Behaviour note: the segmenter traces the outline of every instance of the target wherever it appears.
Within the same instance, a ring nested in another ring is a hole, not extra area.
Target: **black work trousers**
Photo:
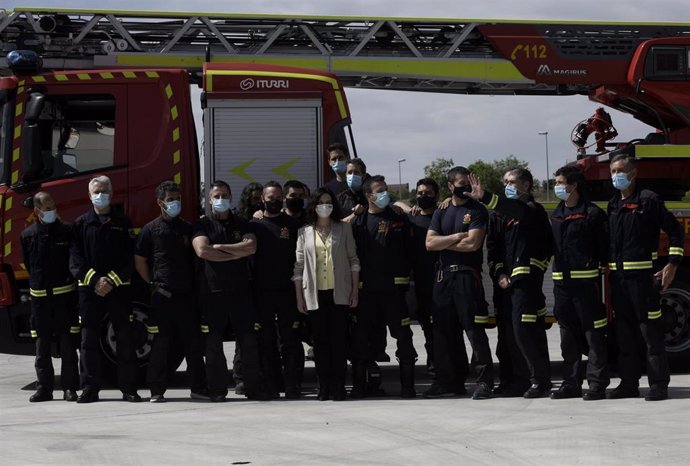
[[[259,337],[261,360],[261,366],[267,389],[272,392],[285,385],[286,389],[300,389],[304,370],[305,355],[301,339],[301,323],[302,319],[297,309],[294,287],[284,290],[267,290],[257,289],[256,296],[256,306],[260,324]]]
[[[467,358],[463,336],[464,331],[474,352],[474,367],[477,373],[477,382],[493,387],[493,364],[490,347],[484,326],[488,321],[487,307],[479,274],[472,271],[459,271],[455,272],[443,272],[441,280],[435,283],[433,294],[433,317],[435,361],[437,370],[437,383],[452,390],[464,385],[465,379],[461,378],[467,364]]]
[[[374,360],[375,355],[373,351],[372,338],[376,338],[376,324],[382,319],[386,324],[392,337],[397,340],[397,347],[396,356],[401,364],[415,364],[417,354],[413,346],[412,333],[407,306],[402,303],[402,294],[396,290],[386,291],[369,291],[361,290],[359,307],[356,312],[356,323],[354,332],[352,358],[354,363],[367,365]]]
[[[91,287],[79,287],[79,306],[82,326],[81,353],[81,380],[82,388],[89,388],[98,391],[102,386],[102,363],[101,338],[104,320],[109,317],[115,335],[118,388],[124,393],[131,393],[136,391],[137,360],[131,310],[130,285],[122,285],[115,288],[104,297],[97,296]]]
[[[61,385],[63,390],[77,390],[79,386],[79,376],[77,350],[80,328],[79,323],[77,301],[77,293],[73,291],[68,293],[43,297],[31,297],[31,315],[32,333],[36,338],[36,351],[35,366],[37,377],[37,389],[43,391],[52,391],[54,387],[54,369],[52,361],[52,343],[54,335],[59,343],[61,362]]]
[[[509,289],[502,289],[495,282],[493,296],[497,329],[497,338],[496,353],[499,363],[499,383],[504,386],[513,388],[519,391],[524,391],[530,386],[529,371],[525,359],[517,343],[513,326],[511,294]]]
[[[512,281],[511,289],[512,319],[516,342],[527,364],[529,371],[529,376],[531,384],[549,384],[551,375],[550,365],[544,321],[545,308],[544,303],[544,296],[542,290],[543,274],[533,266],[530,274],[522,275]]]
[[[344,388],[347,370],[347,349],[348,329],[350,322],[350,311],[348,306],[335,304],[333,298],[333,290],[318,291],[318,297],[319,309],[309,312],[309,317],[312,329],[314,346],[314,357],[315,367],[320,387],[333,393]]]
[[[650,387],[667,388],[670,380],[670,374],[664,340],[664,332],[660,309],[660,295],[654,284],[654,278],[651,271],[640,271],[638,272],[612,272],[610,278],[616,338],[619,351],[618,362],[618,372],[622,384],[629,387],[637,387],[642,373],[641,354],[646,354],[647,375]]]
[[[433,329],[432,322],[432,289],[428,289],[424,287],[419,287],[415,282],[415,295],[417,303],[416,317],[423,331],[425,342],[425,348],[427,355],[426,367],[435,366],[434,361]]]
[[[206,292],[204,298],[204,304],[202,314],[202,329],[208,333],[206,337],[206,368],[209,393],[212,396],[227,396],[229,377],[227,363],[223,347],[223,338],[229,324],[231,324],[241,353],[243,378],[247,395],[251,396],[262,389],[256,327],[257,323],[249,289],[238,291]]]
[[[192,392],[203,392],[206,388],[205,374],[199,318],[194,292],[180,293],[172,293],[172,297],[167,297],[158,292],[154,292],[151,298],[151,306],[147,328],[149,333],[153,335],[153,341],[147,375],[147,382],[152,395],[164,395],[168,385],[168,375],[176,368],[169,367],[168,360],[171,342],[177,337],[182,345],[186,362],[188,382]]]
[[[603,391],[609,384],[608,364],[606,334],[607,318],[602,299],[600,285],[596,281],[584,279],[554,281],[555,315],[559,325],[561,340],[561,351],[563,359],[563,383],[578,387],[582,384],[579,368],[583,353],[587,354],[588,358],[586,375],[590,390],[597,391]]]

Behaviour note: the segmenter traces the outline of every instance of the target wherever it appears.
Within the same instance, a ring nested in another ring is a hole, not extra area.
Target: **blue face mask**
[[[51,210],[47,211],[42,211],[41,214],[41,221],[46,224],[51,224],[55,222],[57,217],[57,211],[55,210]]]
[[[230,199],[224,199],[220,198],[222,199],[213,199],[212,202],[212,207],[213,211],[220,213],[222,213],[227,212],[230,208],[230,203],[231,203]]]
[[[509,184],[505,186],[504,192],[506,197],[510,199],[515,199],[519,198],[519,194],[517,188],[513,185]]]
[[[626,173],[618,173],[612,175],[612,181],[614,188],[622,191],[626,189],[630,186],[631,182],[628,178]]]
[[[554,188],[555,196],[559,199],[565,201],[569,198],[571,193],[568,193],[565,185],[556,185]]]
[[[91,195],[91,200],[94,207],[98,209],[103,209],[108,207],[110,203],[110,194],[106,193],[98,193]]]
[[[384,208],[389,205],[390,201],[390,196],[388,192],[384,190],[384,192],[377,193],[375,194],[376,198],[374,202],[377,207],[380,208]]]
[[[362,177],[358,175],[350,174],[348,174],[346,178],[347,184],[349,188],[353,190],[357,190],[361,188],[362,184]]]
[[[165,205],[165,210],[166,214],[172,218],[174,218],[178,216],[181,212],[181,201],[177,200],[175,200],[170,202],[164,203]]]
[[[331,165],[332,168],[335,173],[342,173],[346,171],[346,165],[347,165],[345,161],[337,161]]]

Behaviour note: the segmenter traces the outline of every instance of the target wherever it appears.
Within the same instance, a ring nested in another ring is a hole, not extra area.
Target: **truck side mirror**
[[[45,104],[45,95],[39,92],[36,92],[31,94],[26,105],[25,120],[22,131],[23,140],[22,143],[23,171],[22,182],[26,184],[37,179],[39,174],[43,171],[44,165],[41,150],[41,144],[39,122],[39,118]]]

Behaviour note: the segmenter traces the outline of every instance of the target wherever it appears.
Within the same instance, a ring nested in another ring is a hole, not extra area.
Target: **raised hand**
[[[480,178],[472,173],[468,175],[468,180],[472,189],[473,190],[465,195],[473,199],[478,200],[482,199],[484,195],[484,190]]]

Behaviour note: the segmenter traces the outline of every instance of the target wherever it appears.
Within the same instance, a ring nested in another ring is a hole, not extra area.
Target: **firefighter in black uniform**
[[[79,384],[78,361],[76,349],[78,336],[80,329],[78,318],[76,284],[69,270],[69,249],[71,238],[71,227],[58,219],[55,201],[48,192],[39,192],[33,196],[34,212],[37,221],[22,232],[21,237],[23,260],[29,274],[30,285],[32,334],[36,339],[36,354],[35,365],[37,377],[37,390],[30,398],[31,403],[53,400],[54,372],[51,356],[51,343],[54,335],[58,337],[61,359],[61,382],[65,401],[76,401]]]
[[[367,177],[366,166],[363,160],[359,158],[348,160],[346,171],[346,182],[348,188],[337,195],[337,199],[344,217],[344,221],[350,222],[358,215],[362,214],[368,208],[368,202],[362,190],[363,183]]]
[[[117,353],[118,385],[123,394],[123,400],[131,402],[142,401],[136,390],[136,377],[137,365],[131,313],[130,278],[134,270],[134,244],[130,220],[118,209],[111,206],[112,186],[109,177],[99,176],[89,181],[89,191],[94,208],[78,218],[73,225],[74,240],[71,249],[70,270],[79,283],[79,306],[82,329],[81,354],[81,384],[84,390],[76,402],[83,403],[98,401],[102,382],[100,338],[104,316],[109,315],[115,332]]]
[[[471,190],[468,179],[469,171],[464,167],[454,167],[447,173],[448,186],[452,193],[452,203],[447,208],[435,212],[426,237],[427,250],[440,251],[436,271],[436,278],[433,290],[433,306],[432,311],[437,378],[425,395],[428,399],[464,393],[464,378],[457,377],[465,370],[466,354],[464,350],[463,329],[475,354],[477,375],[477,386],[473,394],[473,399],[485,399],[491,397],[493,385],[493,363],[487,336],[483,325],[488,324],[488,310],[481,281],[482,251],[488,220],[487,209],[475,200],[467,198],[466,193]]]
[[[437,202],[439,191],[439,187],[436,181],[430,178],[419,179],[416,185],[416,203],[419,209],[417,214],[408,214],[412,235],[412,247],[410,251],[415,294],[417,305],[416,317],[423,331],[425,340],[425,348],[427,355],[426,365],[428,374],[435,376],[436,369],[434,364],[433,329],[431,315],[433,286],[435,279],[435,265],[440,254],[436,251],[427,251],[426,246],[426,236],[434,213],[437,209]],[[464,358],[466,366],[467,360],[466,353]]]
[[[543,207],[532,197],[533,179],[531,173],[525,169],[519,168],[510,171],[506,176],[505,199],[482,189],[480,180],[474,175],[469,176],[472,187],[469,197],[479,200],[489,208],[497,211],[503,215],[506,223],[505,236],[506,249],[503,264],[506,274],[499,273],[499,281],[506,280],[510,287],[513,323],[517,343],[528,365],[532,385],[524,393],[524,398],[536,398],[549,396],[552,386],[550,379],[550,366],[546,336],[543,320],[546,313],[545,300],[542,290],[543,276],[552,255],[553,243],[548,217]]]
[[[357,311],[352,354],[353,360],[353,388],[350,397],[357,398],[365,397],[367,367],[374,357],[371,340],[377,319],[384,318],[391,334],[397,341],[397,356],[400,366],[401,398],[412,398],[416,396],[414,384],[414,367],[417,356],[412,340],[412,334],[407,307],[402,304],[403,293],[399,289],[409,287],[409,263],[408,258],[410,231],[406,216],[397,214],[389,207],[390,199],[384,177],[378,175],[370,178],[363,184],[363,190],[368,200],[368,210],[355,218],[353,228],[359,256],[362,260],[361,283],[362,283],[360,305]]]
[[[301,340],[301,319],[297,308],[294,286],[291,279],[294,266],[297,232],[300,226],[299,220],[282,211],[284,198],[281,185],[273,180],[264,184],[262,200],[265,207],[262,218],[252,220],[251,226],[257,240],[256,252],[254,256],[254,290],[260,326],[259,338],[262,369],[268,393],[273,397],[278,397],[279,390],[284,386],[285,397],[289,399],[297,399],[301,397],[301,385],[304,368],[304,351]]]
[[[256,329],[258,329],[250,287],[247,257],[256,252],[256,239],[247,222],[230,212],[231,194],[229,185],[223,181],[216,181],[210,186],[208,201],[212,209],[212,214],[201,218],[194,226],[192,243],[197,256],[203,261],[200,284],[203,306],[201,331],[206,334],[206,363],[208,387],[211,401],[218,402],[226,401],[228,381],[227,363],[223,349],[224,336],[230,323],[234,331],[242,362],[242,372],[246,397],[253,399],[267,399],[261,384],[258,347]]]
[[[506,240],[505,236],[506,222],[504,216],[493,210],[489,215],[489,220],[486,243],[487,249],[487,261],[489,272],[493,287],[493,299],[497,329],[496,355],[499,361],[499,385],[493,389],[493,394],[502,397],[522,397],[524,393],[530,386],[528,367],[516,341],[512,318],[512,308],[508,277],[503,263],[506,249]]]
[[[621,192],[615,195],[608,204],[609,228],[609,265],[615,332],[619,352],[618,361],[618,373],[621,380],[620,385],[608,394],[607,398],[627,398],[639,396],[639,381],[642,369],[639,356],[645,350],[639,337],[640,331],[646,345],[647,371],[650,389],[645,399],[651,401],[666,399],[670,376],[664,341],[664,330],[660,307],[660,290],[666,289],[673,281],[678,266],[683,259],[684,233],[682,227],[666,208],[662,199],[653,192],[639,187],[636,181],[637,172],[634,159],[620,155],[613,158],[610,165],[613,186]],[[668,263],[655,274],[653,270],[653,262],[659,246],[659,233],[663,229],[669,237],[669,250]]]
[[[555,172],[555,196],[562,200],[551,215],[551,223],[554,240],[554,260],[552,276],[554,281],[555,316],[559,323],[563,361],[563,383],[559,389],[551,394],[551,399],[577,398],[581,396],[586,400],[597,400],[605,398],[605,390],[609,383],[606,335],[607,316],[602,300],[600,268],[606,264],[608,251],[608,226],[605,212],[583,197],[585,182],[583,171],[574,166],[565,166]],[[588,354],[586,375],[589,388],[583,397],[581,387],[582,379],[579,370],[582,354]]]
[[[144,281],[151,285],[151,306],[146,329],[153,336],[153,340],[147,376],[147,382],[151,392],[150,402],[165,402],[164,394],[168,385],[167,376],[172,368],[168,364],[168,356],[173,336],[177,335],[181,340],[187,366],[187,373],[192,399],[209,399],[205,382],[205,373],[194,284],[194,252],[191,245],[192,225],[179,217],[182,207],[179,185],[171,181],[164,181],[156,189],[157,203],[161,210],[161,215],[143,227],[138,238],[135,254],[136,270]]]

